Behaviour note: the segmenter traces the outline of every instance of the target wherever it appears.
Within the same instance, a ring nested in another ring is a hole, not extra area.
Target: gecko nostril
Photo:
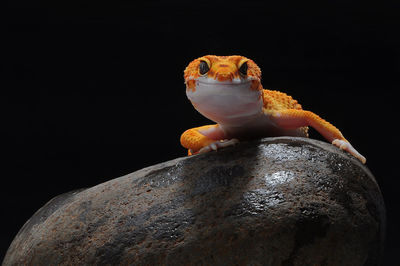
[[[234,77],[234,74],[231,72],[224,72],[226,73],[217,72],[215,76],[215,79],[219,81],[232,81]]]

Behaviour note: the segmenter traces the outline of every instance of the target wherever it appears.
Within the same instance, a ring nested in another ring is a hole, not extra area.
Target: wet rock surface
[[[203,155],[181,158],[156,165],[84,190],[67,193],[56,197],[39,210],[23,227],[13,240],[2,265],[79,265],[83,264],[114,265],[122,264],[143,265],[356,265],[378,265],[382,255],[385,220],[384,203],[376,181],[368,169],[357,161],[328,143],[302,138],[280,137],[242,143],[236,146]]]

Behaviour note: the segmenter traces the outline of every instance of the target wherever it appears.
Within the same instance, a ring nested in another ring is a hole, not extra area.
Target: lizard
[[[311,111],[303,110],[299,102],[285,93],[275,90],[264,89],[261,83],[261,70],[253,60],[240,55],[226,56],[206,55],[191,61],[184,71],[184,78],[186,86],[186,95],[196,110],[216,124],[197,127],[186,130],[180,137],[181,145],[188,150],[188,155],[208,152],[233,145],[243,140],[273,136],[287,136],[308,137],[308,127],[312,127],[318,132],[329,142],[341,149],[346,151],[365,164],[367,160],[344,137],[338,128]]]

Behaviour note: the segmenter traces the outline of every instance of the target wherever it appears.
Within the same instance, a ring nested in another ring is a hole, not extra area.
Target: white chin
[[[196,89],[193,93],[191,90],[186,90],[187,96],[197,110],[206,117],[222,125],[239,126],[245,123],[249,119],[260,113],[262,110],[262,104],[261,91],[257,90],[251,90],[251,81],[246,81],[220,82],[205,78],[196,81]]]

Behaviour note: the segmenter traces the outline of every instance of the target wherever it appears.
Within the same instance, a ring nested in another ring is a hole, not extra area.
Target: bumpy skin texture
[[[206,152],[233,145],[240,140],[271,136],[280,136],[284,135],[308,137],[308,126],[312,127],[334,145],[348,152],[365,164],[366,158],[356,151],[337,128],[312,112],[303,110],[301,105],[290,96],[282,92],[264,89],[261,83],[261,71],[254,61],[242,56],[223,56],[207,55],[194,60],[186,67],[184,74],[187,96],[197,110],[206,117],[216,122],[217,124],[204,126],[190,129],[184,132],[181,137],[181,145],[188,149],[188,155]]]

